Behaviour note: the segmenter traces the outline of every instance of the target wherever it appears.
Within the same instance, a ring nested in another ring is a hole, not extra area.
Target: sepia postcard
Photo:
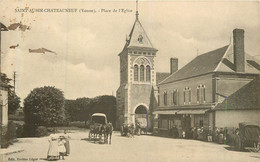
[[[104,0],[100,1],[88,0],[0,0],[0,124],[0,162],[33,161],[99,162],[104,161],[121,162],[224,161],[259,161],[260,157],[260,32],[260,1],[206,0],[156,0],[118,0],[114,1]]]

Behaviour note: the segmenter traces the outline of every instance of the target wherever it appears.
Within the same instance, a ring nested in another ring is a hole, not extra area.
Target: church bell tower
[[[154,59],[158,50],[154,48],[147,34],[143,28],[139,20],[138,4],[137,2],[136,17],[135,22],[129,35],[126,39],[125,45],[122,51],[118,55],[120,58],[120,87],[118,88],[116,96],[117,100],[117,123],[116,127],[119,128],[123,123],[132,124],[139,122],[142,126],[146,126],[148,129],[151,128],[151,104],[152,100],[154,97],[154,89],[156,89],[156,75],[154,63]]]

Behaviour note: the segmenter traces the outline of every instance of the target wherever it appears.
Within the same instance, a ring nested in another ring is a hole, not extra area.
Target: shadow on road
[[[80,140],[86,141],[93,144],[105,144],[104,141],[101,141],[98,139],[89,140],[89,138],[83,138]]]
[[[235,147],[229,146],[228,147],[224,147],[225,149],[229,151],[240,152],[251,152],[249,150],[245,149],[241,151],[237,151],[233,148]]]

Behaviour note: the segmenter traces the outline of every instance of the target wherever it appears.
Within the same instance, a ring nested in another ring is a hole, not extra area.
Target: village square
[[[184,23],[178,27],[170,16],[151,19],[147,18],[153,14],[145,4],[149,4],[151,8],[157,8],[155,3],[140,1],[131,2],[135,7],[117,10],[100,2],[100,9],[93,9],[99,19],[82,16],[78,19],[69,12],[73,9],[74,14],[87,12],[79,9],[82,5],[59,9],[62,13],[53,13],[51,18],[39,12],[36,17],[30,16],[34,20],[20,19],[12,19],[8,22],[3,15],[0,20],[0,49],[1,53],[0,66],[1,141],[0,158],[4,161],[66,161],[70,162],[99,161],[141,161],[252,161],[260,161],[260,102],[259,98],[260,88],[260,76],[259,47],[255,45],[258,41],[259,32],[255,32],[259,24],[244,25],[243,21],[236,15],[240,13],[230,2],[230,16],[223,23],[229,24],[220,31],[232,34],[226,35],[217,30],[218,26],[213,26],[220,18],[216,18],[215,23],[208,19],[208,26],[211,22],[213,29],[203,32],[203,24],[199,24],[194,21],[191,26]],[[171,13],[161,12],[166,15],[174,15],[181,20],[190,17],[182,12],[172,2],[162,3],[161,11],[165,10],[169,11],[169,6],[174,8]],[[213,47],[201,53],[197,47],[190,50],[188,46],[194,45],[196,41],[205,46]],[[30,7],[16,7],[22,9],[14,14],[26,14]],[[170,30],[176,26],[176,30],[188,29],[183,35]],[[123,40],[118,36],[124,34],[120,28],[128,28],[127,34]],[[246,10],[243,4],[235,4],[241,8],[241,16]],[[16,38],[11,39],[8,34],[13,36],[20,32],[19,43]],[[254,9],[255,3],[244,3],[248,7]],[[160,25],[165,21],[170,23],[171,27]],[[188,33],[197,27],[200,33]],[[115,3],[117,8],[124,8],[122,3]],[[205,17],[194,14],[197,19],[203,17],[201,21],[206,21]],[[253,11],[249,15],[259,19]],[[128,19],[119,20],[120,15],[125,18],[128,14]],[[103,21],[108,22],[113,25],[104,25]],[[193,13],[192,5],[187,10]],[[46,22],[38,26],[39,20]],[[218,6],[215,13],[222,11]],[[57,37],[49,40],[48,35]],[[108,13],[107,19],[101,14]],[[88,2],[91,8],[94,3]],[[210,2],[206,6],[213,6]],[[163,58],[164,62],[157,62]],[[161,69],[168,69],[161,73]],[[67,26],[62,25],[66,21]],[[0,3],[9,4],[5,1]],[[63,27],[58,30],[59,25]]]

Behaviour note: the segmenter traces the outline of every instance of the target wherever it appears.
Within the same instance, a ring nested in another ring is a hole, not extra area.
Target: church
[[[137,9],[136,14],[136,19],[122,51],[118,55],[120,59],[120,85],[118,89],[116,94],[117,104],[117,118],[116,127],[118,128],[124,123],[134,124],[138,121],[142,125],[149,129],[153,128],[152,127],[152,111],[155,105],[157,105],[156,97],[158,92],[157,86],[156,85],[158,80],[157,79],[155,66],[154,59],[158,50],[153,46],[140,21],[138,17],[139,14]]]

